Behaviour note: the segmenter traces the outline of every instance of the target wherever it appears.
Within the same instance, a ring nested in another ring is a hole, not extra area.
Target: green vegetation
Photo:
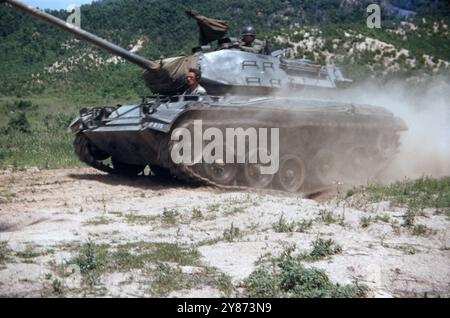
[[[11,250],[9,249],[8,244],[7,242],[1,241],[0,244],[0,264],[2,264],[8,260],[10,259]]]
[[[161,218],[163,223],[169,226],[174,226],[177,222],[177,217],[179,216],[179,212],[173,209],[167,209],[165,207]]]
[[[21,258],[27,263],[32,263],[33,261],[32,259],[40,256],[44,254],[36,251],[36,250],[29,246],[25,250],[21,251],[15,253],[15,256]]]
[[[77,265],[80,269],[84,285],[98,289],[102,284],[101,279],[102,275],[115,272],[128,272],[135,269],[143,271],[149,279],[149,292],[154,296],[166,296],[172,291],[199,287],[204,285],[213,286],[228,296],[233,290],[233,286],[229,277],[212,268],[200,266],[199,260],[200,256],[196,248],[182,247],[176,244],[160,243],[148,243],[142,242],[125,244],[114,246],[89,242],[80,247],[74,258],[66,262],[65,266]],[[197,270],[192,273],[184,273],[181,266],[194,266]],[[63,286],[54,282],[53,291],[58,294],[62,293]]]
[[[230,226],[230,228],[224,230],[223,235],[223,237],[226,241],[231,242],[232,242],[241,237],[241,232],[239,228],[234,226],[234,224],[233,222]]]
[[[319,212],[319,216],[316,221],[317,221],[327,224],[325,225],[330,225],[338,222],[338,220],[334,213],[329,211],[323,210]]]
[[[324,271],[314,268],[305,268],[302,264],[300,260],[292,255],[293,250],[290,248],[284,252],[280,258],[271,258],[271,268],[261,266],[256,270],[244,281],[245,295],[249,297],[260,298],[283,297],[306,298],[351,298],[364,297],[368,290],[366,286],[357,284],[345,285],[336,284],[332,282]]]
[[[90,241],[81,247],[76,257],[69,261],[67,265],[74,264],[79,266],[84,279],[87,284],[91,286],[99,284],[100,275],[106,272],[115,271],[127,271],[133,269],[142,269],[151,263],[162,262],[174,262],[180,265],[193,265],[199,256],[197,250],[181,248],[177,245],[162,243],[161,244],[131,243],[118,246],[114,248],[107,245],[96,244]]]
[[[272,227],[276,233],[288,233],[297,232],[304,233],[308,231],[313,225],[313,220],[304,220],[300,222],[287,222],[284,217],[284,214],[282,214],[277,222]]]
[[[370,226],[372,222],[373,223],[381,222],[386,223],[390,223],[390,216],[388,215],[384,215],[380,216],[378,215],[374,217],[370,216],[367,217],[365,216],[360,219],[360,223],[362,228],[366,228]]]
[[[0,119],[0,170],[9,166],[16,169],[21,169],[28,166],[37,167],[43,169],[81,167],[82,163],[77,159],[72,146],[73,138],[67,131],[69,124],[76,116],[79,109],[90,106],[101,105],[104,101],[101,97],[68,95],[64,97],[53,97],[35,96],[25,100],[14,98],[0,98],[0,111],[3,115]],[[113,99],[109,99],[113,103],[117,103]],[[128,96],[129,102],[133,100]]]
[[[326,240],[320,238],[312,242],[312,250],[307,254],[299,256],[304,260],[311,261],[318,261],[330,256],[342,253],[342,247],[336,244],[332,239]]]
[[[347,198],[360,195],[364,195],[364,199],[369,202],[377,202],[390,201],[393,206],[400,207],[406,207],[407,209],[404,220],[406,226],[410,226],[414,225],[414,217],[422,212],[427,208],[431,208],[435,209],[437,213],[448,213],[450,210],[450,177],[446,177],[438,179],[427,177],[423,177],[416,180],[409,180],[399,181],[387,186],[376,184],[371,185],[352,190],[347,193]]]

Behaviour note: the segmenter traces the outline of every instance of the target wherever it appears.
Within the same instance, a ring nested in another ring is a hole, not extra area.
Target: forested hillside
[[[185,9],[192,8],[205,15],[230,21],[230,35],[237,36],[242,25],[254,24],[259,31],[260,36],[282,46],[300,39],[301,31],[312,28],[324,31],[322,37],[329,52],[343,57],[332,62],[347,64],[345,47],[331,45],[337,36],[341,37],[345,34],[351,34],[350,42],[355,43],[361,40],[358,36],[367,35],[393,45],[399,50],[403,48],[410,50],[419,57],[416,69],[426,64],[424,54],[435,60],[450,60],[447,21],[450,10],[447,1],[400,0],[394,1],[382,1],[383,29],[370,30],[365,25],[367,5],[375,1],[323,0],[317,1],[295,0],[278,1],[270,0],[228,0],[224,1],[214,0],[161,1],[141,0],[102,0],[82,7],[82,28],[129,49],[135,47],[141,55],[153,59],[181,54],[188,54],[197,41],[197,25],[184,14]],[[107,54],[73,38],[59,30],[3,4],[0,8],[0,50],[2,54],[0,65],[0,94],[4,96],[67,92],[87,92],[102,96],[129,93],[144,94],[146,90],[140,79],[141,70],[135,66],[113,59]],[[388,9],[394,6],[415,12],[412,23],[420,24],[420,35],[413,28],[406,38],[396,31],[402,26],[397,12]],[[324,62],[327,56],[321,45],[315,47],[319,54],[313,54],[307,50],[296,53]],[[374,56],[371,52],[354,56],[357,64],[367,65]],[[374,73],[366,68],[352,71],[353,75],[368,76]],[[63,11],[53,11],[49,13],[64,19],[69,15]],[[426,23],[421,21],[422,17],[427,17]],[[435,21],[440,26],[436,31]],[[280,41],[280,37],[288,41]]]

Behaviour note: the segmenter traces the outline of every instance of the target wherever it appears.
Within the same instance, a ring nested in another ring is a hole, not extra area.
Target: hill
[[[295,53],[310,57],[319,62],[329,61],[365,67],[350,70],[351,75],[361,78],[381,73],[373,70],[383,66],[378,59],[387,54],[408,50],[417,63],[403,63],[409,56],[402,57],[399,65],[402,75],[410,75],[417,70],[431,73],[429,68],[436,69],[428,60],[438,63],[440,70],[450,58],[449,53],[448,14],[450,10],[447,1],[381,1],[383,16],[383,29],[370,30],[365,25],[367,5],[373,1],[326,0],[314,1],[292,0],[283,1],[261,0],[252,1],[240,0],[217,1],[213,0],[164,1],[128,0],[105,0],[82,6],[82,28],[129,49],[134,47],[142,55],[151,59],[189,53],[197,40],[197,25],[184,14],[185,9],[192,8],[206,15],[230,21],[230,35],[238,35],[242,25],[253,24],[258,28],[260,36],[282,46],[305,40],[306,33],[317,38],[317,32],[312,30],[318,30],[324,46],[314,45],[317,54],[308,49]],[[65,33],[3,4],[0,8],[0,51],[4,52],[0,66],[0,94],[4,96],[39,94],[53,95],[62,92],[81,92],[104,96],[134,94],[142,95],[147,92],[140,78],[141,70],[133,65],[125,64],[109,55],[75,39]],[[383,47],[377,47],[374,52],[365,49],[363,43],[366,37],[384,42]],[[403,24],[400,9],[415,13],[410,24]],[[359,45],[361,54],[346,54],[351,45]],[[62,11],[50,11],[54,15],[65,19],[69,13]],[[389,69],[384,74],[398,73],[398,67]],[[330,56],[343,56],[332,60]]]

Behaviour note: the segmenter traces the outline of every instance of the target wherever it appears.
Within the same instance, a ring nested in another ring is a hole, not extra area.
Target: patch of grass
[[[131,214],[127,214],[126,216],[125,214],[126,221],[127,223],[132,224],[143,225],[148,224],[155,221],[158,218],[154,216],[139,215]]]
[[[217,287],[219,291],[223,292],[228,298],[234,290],[234,286],[232,282],[231,277],[223,273],[218,274],[220,275],[215,275],[213,279],[214,279],[213,284],[210,284]]]
[[[366,286],[357,284],[345,285],[336,284],[332,282],[324,271],[314,268],[305,268],[301,263],[298,258],[292,256],[292,249],[288,248],[280,258],[271,259],[270,268],[261,267],[255,270],[244,282],[245,296],[256,298],[268,297],[319,298],[351,298],[364,297],[369,290]]]
[[[319,216],[317,219],[317,221],[324,223],[327,225],[333,224],[338,222],[338,220],[332,212],[324,210],[322,210],[321,212],[320,210]]]
[[[179,212],[173,209],[167,209],[165,207],[161,217],[162,222],[167,225],[172,226],[176,224],[177,222],[177,217],[179,216]]]
[[[11,203],[16,196],[16,194],[15,193],[11,193],[8,189],[2,189],[4,188],[0,189],[0,204],[2,204]]]
[[[295,222],[291,222],[289,223],[285,220],[284,215],[285,214],[281,214],[281,215],[277,223],[276,223],[272,226],[273,230],[277,233],[290,233],[295,231]]]
[[[211,213],[213,212],[217,212],[221,209],[220,208],[221,205],[217,203],[213,203],[215,204],[209,204],[206,209],[207,209],[207,211]]]
[[[426,208],[433,208],[441,212],[450,211],[450,177],[446,177],[438,179],[427,177],[423,177],[415,180],[409,180],[399,181],[387,186],[376,184],[371,185],[352,190],[351,192],[347,192],[347,197],[352,197],[356,195],[364,196],[364,199],[369,202],[375,202],[390,201],[393,206],[401,207],[405,207],[412,211],[421,212]]]
[[[312,228],[313,224],[313,220],[304,220],[302,221],[297,223],[297,227],[296,232],[305,233]]]
[[[217,272],[217,269],[206,267],[202,273],[190,274],[183,273],[182,269],[178,266],[174,266],[171,264],[157,262],[155,269],[152,270],[152,278],[150,290],[153,296],[162,297],[166,297],[169,293],[173,291],[197,288],[203,286],[210,286],[221,291],[228,296],[233,292],[234,287],[229,276]]]
[[[381,222],[386,223],[390,223],[391,221],[391,219],[389,215],[385,214],[380,216],[378,215],[374,217],[370,216],[364,216],[360,218],[360,224],[362,228],[366,228],[370,226],[371,223]]]
[[[234,227],[234,223],[232,223],[230,227],[223,232],[223,237],[226,241],[231,242],[232,242],[236,239],[240,238],[241,237],[241,233],[239,227]]]
[[[127,270],[135,268],[143,268],[147,263],[162,262],[171,262],[179,264],[183,266],[190,265],[194,265],[201,255],[198,252],[195,248],[183,248],[177,244],[161,243],[142,243],[133,243],[121,245],[116,248],[116,252],[111,255],[115,267],[121,270]]]
[[[279,297],[280,293],[280,285],[278,276],[273,273],[269,272],[266,268],[259,268],[252,273],[244,282],[244,286],[246,291],[246,296],[253,298],[272,298]]]
[[[84,221],[83,225],[88,226],[94,226],[105,225],[109,224],[113,222],[113,220],[109,219],[104,216],[102,216],[85,222]]]
[[[272,228],[275,232],[280,233],[290,233],[294,232],[305,233],[313,226],[313,220],[304,220],[300,222],[287,222],[284,217],[284,214],[282,214],[279,219],[277,223],[273,224]]]
[[[77,256],[68,263],[78,265],[83,276],[84,282],[91,286],[97,285],[99,282],[100,275],[106,270],[109,263],[110,258],[110,254],[107,245],[99,245],[90,241],[81,247],[79,251]]]
[[[399,246],[395,246],[392,248],[402,251],[404,254],[409,255],[414,255],[418,252],[417,249],[411,246],[403,245]]]
[[[373,222],[372,217],[368,216],[370,217],[363,216],[365,217],[361,217],[360,222],[362,228],[366,228],[369,227],[372,222]]]
[[[412,234],[416,236],[428,236],[432,235],[436,233],[435,231],[425,225],[421,224],[418,224],[417,226],[416,224],[412,230]]]
[[[77,255],[66,264],[69,265],[75,264],[79,267],[85,283],[91,287],[100,283],[100,275],[106,272],[121,272],[128,271],[132,269],[146,269],[149,265],[160,262],[170,262],[178,264],[182,266],[193,265],[196,263],[200,256],[197,250],[193,248],[183,248],[176,244],[160,243],[148,243],[142,242],[125,244],[114,247],[107,245],[96,244],[90,241],[79,248]]]
[[[12,251],[8,246],[8,243],[4,241],[3,241],[1,242],[0,243],[0,264],[3,264],[10,259]]]
[[[52,283],[52,290],[54,294],[58,295],[62,295],[63,293],[63,283],[58,279],[54,279]]]
[[[194,208],[192,212],[192,219],[195,220],[199,220],[203,219],[203,214],[201,210],[197,208]]]
[[[408,207],[408,209],[404,215],[403,217],[404,223],[403,221],[403,226],[408,228],[412,228],[415,224],[415,218],[417,214],[417,210],[410,207]]]
[[[304,254],[300,255],[300,259],[308,261],[318,261],[333,255],[340,254],[342,251],[342,247],[334,242],[332,239],[326,240],[320,238],[312,242],[312,250],[308,254]]]
[[[151,284],[151,293],[160,296],[165,296],[172,291],[176,290],[181,289],[186,286],[183,274],[179,268],[175,268],[167,264],[163,263],[158,263],[156,268],[154,271],[154,278]]]
[[[38,252],[36,252],[32,247],[28,247],[23,251],[17,252],[15,253],[16,257],[22,258],[23,259],[27,262],[29,262],[34,258],[38,257],[42,255],[42,253]]]

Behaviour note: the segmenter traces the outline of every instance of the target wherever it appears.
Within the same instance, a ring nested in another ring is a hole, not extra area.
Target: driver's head
[[[197,69],[191,68],[190,68],[185,78],[187,84],[191,87],[195,87],[197,86],[199,81],[201,78],[201,71]]]
[[[247,44],[252,44],[256,37],[256,32],[255,28],[251,26],[248,26],[244,28],[242,32],[242,40]]]

